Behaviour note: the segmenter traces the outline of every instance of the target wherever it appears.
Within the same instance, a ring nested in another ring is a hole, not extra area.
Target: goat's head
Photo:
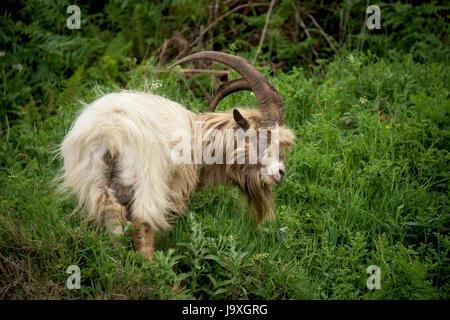
[[[241,113],[238,109],[233,109],[233,116],[236,127],[241,129],[245,132],[250,130],[254,132],[257,138],[258,144],[250,142],[246,143],[246,149],[258,149],[256,165],[250,166],[246,165],[245,170],[251,169],[260,169],[259,179],[263,184],[272,185],[279,183],[283,180],[285,173],[284,155],[290,148],[293,145],[295,137],[291,130],[284,127],[284,107],[282,99],[278,92],[259,71],[256,70],[246,59],[229,54],[212,51],[204,51],[187,56],[169,67],[169,70],[175,66],[195,60],[202,60],[204,59],[216,61],[232,68],[240,74],[241,78],[223,83],[217,90],[209,105],[209,112],[213,112],[220,101],[227,96],[235,92],[243,90],[248,90],[253,92],[257,100],[259,108],[259,113],[256,117],[252,116],[247,117]],[[247,151],[245,164],[249,164]]]
[[[233,164],[228,163],[224,166],[212,166],[213,170],[225,170],[226,176],[232,179],[247,196],[250,203],[255,209],[260,223],[268,216],[273,216],[273,200],[270,186],[280,183],[283,179],[286,171],[284,161],[286,152],[291,148],[294,143],[295,136],[291,130],[284,127],[284,108],[282,99],[277,91],[260,72],[255,69],[246,59],[228,54],[211,51],[206,51],[193,54],[184,58],[172,65],[169,69],[177,65],[195,60],[206,59],[222,63],[238,72],[242,78],[223,83],[217,90],[209,105],[209,113],[202,116],[206,123],[212,124],[217,123],[218,118],[229,119],[222,127],[223,123],[218,126],[222,131],[230,129],[244,133],[244,146],[230,147],[233,154]],[[257,99],[259,112],[233,109],[233,118],[228,116],[222,117],[213,113],[218,103],[226,96],[241,90],[251,90]],[[244,151],[244,162],[238,160],[234,162],[239,156],[239,151]],[[256,161],[251,161],[250,154],[256,150]],[[249,136],[257,138],[252,140]]]

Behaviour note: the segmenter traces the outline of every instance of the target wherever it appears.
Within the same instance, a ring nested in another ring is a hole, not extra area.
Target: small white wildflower
[[[18,69],[16,70],[21,71],[23,70],[23,66],[20,64],[15,64],[11,67],[14,69]]]
[[[279,231],[284,233],[287,232],[287,227],[283,227],[279,229]]]
[[[6,55],[6,52],[4,51],[0,51],[0,57],[2,57]]]
[[[150,89],[150,90],[154,91],[155,90],[161,87],[162,87],[162,85],[161,81],[157,80],[153,80],[152,82],[151,80]]]

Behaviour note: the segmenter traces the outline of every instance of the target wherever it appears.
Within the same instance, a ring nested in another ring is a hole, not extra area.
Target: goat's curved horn
[[[247,90],[251,91],[252,89],[248,82],[243,78],[239,78],[234,80],[223,83],[222,83],[216,91],[215,94],[209,104],[209,112],[214,112],[215,109],[217,105],[222,99],[231,94],[235,92],[243,90]]]
[[[169,69],[181,64],[195,60],[205,59],[219,62],[237,71],[248,84],[255,95],[258,102],[259,108],[261,115],[261,127],[270,127],[274,125],[278,122],[279,125],[284,125],[284,108],[281,96],[277,91],[259,71],[258,71],[244,58],[224,53],[212,51],[205,51],[190,55],[180,60],[168,68]],[[231,89],[238,84],[243,87],[243,81],[236,81],[233,85],[229,84],[230,88],[224,87],[224,92]],[[221,99],[226,96],[225,95],[221,95]],[[214,102],[216,106],[220,99],[218,101]],[[232,92],[236,92],[237,90],[233,90]],[[238,88],[238,90],[243,90],[243,89]]]

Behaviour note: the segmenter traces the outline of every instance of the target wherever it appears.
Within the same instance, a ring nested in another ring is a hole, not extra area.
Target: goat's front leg
[[[154,231],[149,224],[139,219],[133,223],[133,240],[135,249],[142,254],[151,262],[153,261],[154,243]]]

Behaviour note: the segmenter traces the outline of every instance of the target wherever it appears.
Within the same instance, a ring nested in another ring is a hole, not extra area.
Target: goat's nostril
[[[285,170],[281,169],[280,168],[279,173],[281,178],[283,178],[285,174]]]

